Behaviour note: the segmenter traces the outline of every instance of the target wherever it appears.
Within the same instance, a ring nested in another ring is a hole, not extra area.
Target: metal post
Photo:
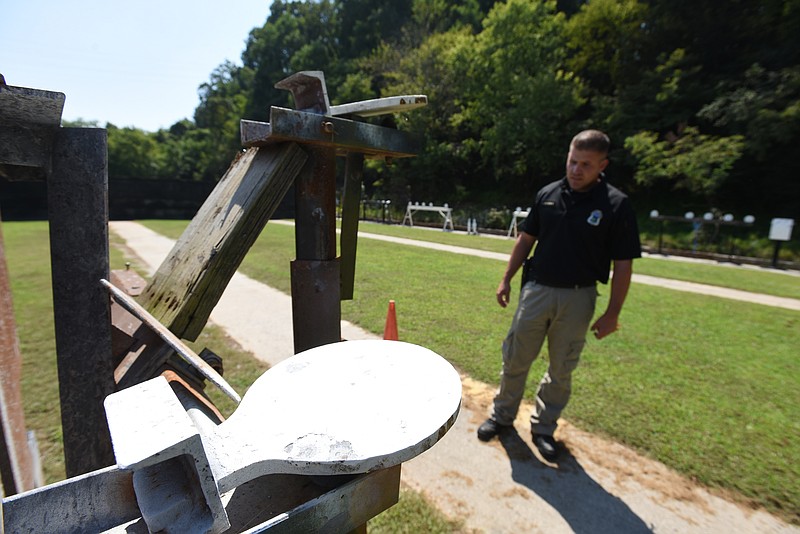
[[[357,250],[358,218],[363,172],[364,154],[355,152],[349,152],[346,157],[344,192],[342,202],[341,237],[341,300],[352,300],[354,291],[355,266]]]
[[[294,342],[295,353],[329,343],[341,341],[340,270],[336,255],[335,146],[314,146],[308,147],[309,159],[295,181],[295,213],[296,259],[291,264],[291,276]],[[319,71],[298,72],[277,83],[274,87],[291,91],[297,109],[309,112],[305,125],[314,124],[317,130],[313,133],[320,141],[331,142],[343,132],[338,129],[333,119],[323,118],[330,108],[323,73]],[[280,114],[272,107],[270,118],[271,130],[276,130]],[[290,118],[290,122],[301,130],[302,126]]]
[[[291,265],[292,300],[295,354],[314,347],[341,340],[340,277],[339,263],[336,259],[335,194],[335,149],[324,147],[308,147],[310,159],[296,179],[295,200],[296,259]]]
[[[782,241],[776,240],[774,242],[775,246],[774,247],[774,251],[772,260],[771,265],[774,269],[778,267],[778,259]]]
[[[66,471],[68,477],[80,475],[115,463],[103,405],[104,398],[115,391],[111,350],[109,299],[99,280],[108,277],[109,267],[107,180],[107,134],[105,129],[87,128],[61,128],[53,140],[52,173],[48,178],[48,204],[56,346]]]

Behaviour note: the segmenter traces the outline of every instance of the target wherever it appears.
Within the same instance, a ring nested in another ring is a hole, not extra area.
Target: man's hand
[[[590,327],[597,339],[601,339],[615,332],[619,329],[618,316],[610,313],[606,312]]]
[[[499,305],[504,308],[507,307],[510,300],[510,284],[504,279],[499,285],[496,292],[496,297]]]
[[[614,265],[613,274],[611,282],[611,292],[608,306],[605,312],[591,327],[597,339],[601,339],[614,332],[619,329],[618,319],[630,285],[632,274],[632,260],[614,260]]]
[[[507,266],[503,278],[496,291],[496,297],[499,305],[504,308],[510,303],[510,282],[513,278],[516,272],[522,267],[532,248],[536,241],[536,237],[521,231],[518,236],[509,258]]]

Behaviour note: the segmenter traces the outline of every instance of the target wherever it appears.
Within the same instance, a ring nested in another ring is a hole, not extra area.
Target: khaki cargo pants
[[[503,365],[500,387],[494,399],[494,410],[492,416],[499,424],[512,424],[518,411],[531,365],[536,360],[546,337],[548,341],[549,366],[539,385],[534,409],[531,418],[531,431],[536,434],[553,435],[556,428],[558,418],[569,401],[571,390],[571,373],[577,366],[595,308],[597,289],[592,287],[566,289],[549,287],[528,281],[522,289],[518,307],[508,334],[503,343]]]

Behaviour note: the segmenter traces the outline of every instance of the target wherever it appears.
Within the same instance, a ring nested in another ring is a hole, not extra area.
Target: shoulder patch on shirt
[[[587,223],[593,226],[598,226],[603,216],[602,210],[597,209],[592,211],[587,220]]]

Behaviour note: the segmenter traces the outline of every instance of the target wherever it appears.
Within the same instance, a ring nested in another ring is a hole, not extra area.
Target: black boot
[[[511,426],[512,425],[503,425],[491,418],[489,418],[478,428],[477,433],[478,438],[482,441],[488,441]]]
[[[552,436],[532,433],[532,439],[534,444],[544,459],[550,462],[555,462],[558,457],[558,450],[556,442]]]

